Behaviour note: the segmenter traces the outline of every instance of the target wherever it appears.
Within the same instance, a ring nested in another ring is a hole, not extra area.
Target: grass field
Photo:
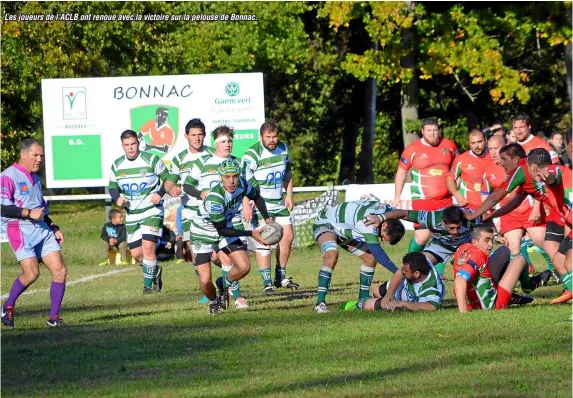
[[[129,266],[125,272],[68,286],[61,316],[72,326],[66,329],[49,329],[44,326],[49,312],[49,293],[43,292],[22,296],[17,303],[14,330],[2,330],[2,396],[23,396],[260,397],[264,396],[287,397],[345,396],[350,397],[414,396],[543,397],[571,396],[571,305],[551,306],[547,302],[561,292],[559,286],[542,288],[533,293],[535,301],[526,307],[494,312],[457,313],[452,293],[452,282],[448,283],[448,295],[443,308],[434,313],[371,313],[337,311],[337,304],[356,297],[358,290],[359,261],[343,252],[334,275],[328,300],[332,313],[321,315],[314,314],[317,275],[321,260],[318,248],[294,251],[288,273],[302,286],[298,292],[279,291],[271,297],[263,297],[260,278],[255,269],[242,283],[242,290],[250,300],[251,309],[240,311],[233,308],[219,316],[208,316],[206,306],[195,304],[200,295],[195,274],[189,264],[167,263],[164,267],[164,292],[150,296],[141,296],[142,277],[140,269]],[[53,218],[60,224],[66,236],[64,254],[68,269],[68,281],[121,268],[117,266],[98,267],[99,233],[104,220],[102,203],[85,203],[52,207]],[[19,270],[9,246],[2,244],[1,292],[6,295]],[[50,275],[44,267],[39,280],[28,290],[49,289]],[[407,238],[388,252],[397,263],[406,250]],[[390,273],[378,269],[374,280],[386,280]],[[540,256],[534,255],[538,270],[545,268]],[[451,279],[451,269],[445,274]]]

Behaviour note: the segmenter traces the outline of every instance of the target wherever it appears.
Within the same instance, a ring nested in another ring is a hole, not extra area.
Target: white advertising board
[[[258,140],[258,132],[261,125],[265,121],[263,79],[262,73],[240,73],[230,74],[87,78],[73,79],[42,79],[42,95],[47,188],[94,187],[107,185],[112,162],[123,154],[119,135],[126,129],[134,130],[139,136],[141,149],[160,155],[166,163],[188,145],[184,133],[185,126],[190,119],[199,118],[205,123],[208,136],[206,143],[211,143],[210,132],[219,125],[225,124],[235,128],[233,155],[240,156],[251,145]]]

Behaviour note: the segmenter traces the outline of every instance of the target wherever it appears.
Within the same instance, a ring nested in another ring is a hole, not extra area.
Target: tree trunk
[[[351,121],[346,123],[343,132],[343,138],[341,156],[341,160],[339,176],[338,180],[339,184],[350,183],[355,183],[356,167],[356,147],[360,124],[359,121]]]
[[[573,85],[572,61],[572,45],[570,41],[565,47],[564,51],[566,68],[567,74],[567,85],[569,98],[571,106],[573,107],[573,89],[572,85]]]
[[[376,111],[376,79],[371,78],[366,81],[366,93],[365,97],[366,101],[365,112],[366,110],[365,119],[360,158],[359,181],[366,184],[371,184],[374,182],[373,163],[373,152],[375,133]],[[377,42],[374,45],[375,52],[378,47]]]
[[[417,92],[417,78],[415,72],[415,57],[412,49],[406,56],[402,57],[401,62],[403,68],[407,68],[412,70],[412,79],[407,84],[401,83],[401,110],[402,132],[404,148],[417,139],[419,137],[414,132],[409,130],[406,122],[418,120],[419,117],[417,107],[418,103]],[[411,48],[414,37],[414,33],[412,29],[404,29],[402,32],[402,46],[405,48]],[[414,2],[410,1],[405,1],[407,8],[412,9],[414,8]]]

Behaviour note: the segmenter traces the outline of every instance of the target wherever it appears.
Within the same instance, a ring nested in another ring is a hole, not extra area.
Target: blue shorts
[[[18,262],[28,258],[35,257],[39,259],[54,251],[61,251],[60,246],[56,239],[54,234],[45,222],[31,223],[23,223],[19,221],[12,221],[7,223],[6,230],[9,242],[16,256]]]

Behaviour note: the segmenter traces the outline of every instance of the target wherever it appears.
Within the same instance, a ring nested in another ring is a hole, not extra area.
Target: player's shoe
[[[52,327],[64,327],[69,326],[58,316],[56,316],[56,317],[48,319],[48,320],[46,323],[47,326]]]
[[[323,302],[322,302],[315,307],[315,312],[320,314],[323,313],[328,313],[328,309],[327,305]]]
[[[226,311],[229,307],[229,293],[228,288],[224,287],[223,279],[222,277],[218,277],[216,281],[216,285],[218,290],[218,295],[221,308],[225,309]]]
[[[532,297],[526,296],[521,296],[513,292],[510,300],[509,305],[523,305],[531,303],[534,299]]]
[[[7,327],[14,327],[14,317],[13,315],[14,311],[13,307],[2,305],[1,309],[1,313],[2,323]]]
[[[98,264],[98,266],[103,266],[110,265],[109,259],[107,259],[103,261]]]
[[[564,290],[561,295],[557,298],[551,301],[550,300],[550,304],[558,304],[567,302],[573,299],[573,294],[568,290]]]
[[[199,304],[206,304],[210,302],[208,298],[207,297],[203,295],[196,303]]]
[[[299,284],[297,284],[293,282],[291,277],[287,277],[282,280],[283,281],[278,282],[278,280],[275,280],[274,285],[276,287],[281,287],[296,290],[299,288]]]
[[[162,288],[162,268],[161,266],[157,266],[157,269],[155,277],[153,281],[153,290],[157,292],[161,292]]]
[[[243,297],[240,297],[236,299],[234,303],[235,304],[235,308],[240,309],[244,309],[249,308],[249,304],[247,300]]]
[[[357,304],[360,302],[357,300],[352,300],[350,301],[345,302],[341,304],[340,303],[339,309],[346,311],[355,310],[357,309]]]
[[[153,294],[153,287],[144,287],[143,289],[143,293],[144,295]]]
[[[525,294],[529,294],[539,287],[543,286],[541,282],[546,281],[550,278],[551,273],[548,269],[530,278],[532,286],[532,288],[531,289],[527,289],[521,288],[522,290]]]
[[[213,315],[221,313],[221,304],[218,297],[214,299],[216,300],[210,301],[209,302],[209,309],[208,313],[209,315]]]
[[[272,295],[274,292],[275,288],[272,283],[268,283],[270,284],[265,285],[263,289],[264,294],[267,295]]]
[[[556,285],[560,283],[560,279],[558,274],[553,270],[552,272],[551,270],[551,275],[550,279],[547,284],[547,286],[549,286]]]
[[[177,261],[176,259],[176,264],[181,264],[185,262],[185,260],[183,259],[178,259]]]
[[[539,274],[539,286],[547,286],[552,277],[553,272],[552,271],[547,269]]]

